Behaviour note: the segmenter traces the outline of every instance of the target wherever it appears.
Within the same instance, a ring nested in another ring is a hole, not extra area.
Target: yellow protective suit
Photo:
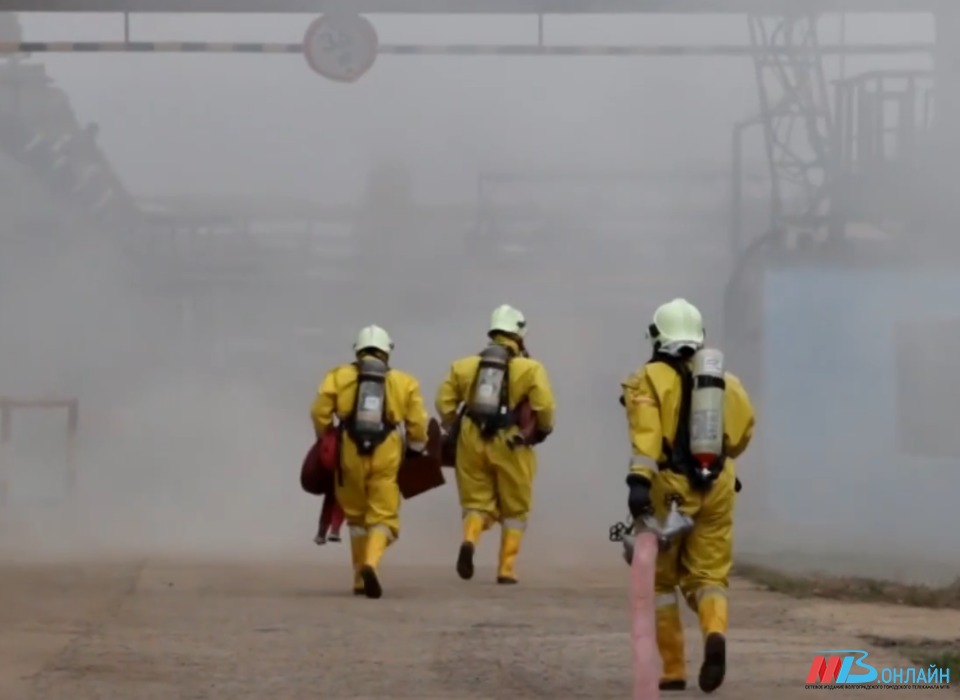
[[[360,455],[356,445],[345,431],[341,435],[341,473],[336,476],[336,497],[343,509],[351,537],[351,548],[354,571],[354,592],[378,598],[382,593],[376,571],[380,560],[387,547],[399,536],[399,518],[400,496],[396,478],[404,456],[404,443],[400,433],[394,429],[369,457]],[[428,416],[417,379],[402,371],[391,368],[385,382],[387,420],[396,425],[405,425],[407,439],[411,448],[422,449],[427,441]],[[335,416],[342,423],[351,415],[356,398],[358,383],[358,369],[353,363],[334,368],[328,373],[319,388],[311,409],[311,416],[318,435],[332,424]]]
[[[651,498],[656,516],[662,520],[669,509],[671,497],[680,497],[680,510],[693,518],[694,527],[686,536],[658,557],[656,575],[656,611],[658,644],[663,664],[661,685],[664,689],[685,687],[684,644],[677,592],[678,588],[690,606],[698,615],[707,650],[706,657],[720,653],[716,663],[723,665],[723,649],[710,650],[711,634],[725,635],[728,627],[727,597],[728,579],[732,564],[732,554],[736,472],[734,460],[746,450],[752,438],[755,416],[750,398],[739,379],[727,372],[724,408],[724,434],[727,458],[723,471],[706,492],[693,489],[686,476],[661,468],[665,464],[664,441],[671,447],[676,434],[682,395],[682,379],[676,371],[665,363],[649,363],[629,377],[622,385],[633,454],[630,471],[651,481]],[[701,673],[701,687],[713,685],[703,674],[717,674],[706,658]],[[724,644],[723,639],[714,637],[713,643]]]
[[[463,417],[456,448],[456,478],[463,515],[463,537],[457,569],[462,579],[473,577],[473,552],[483,532],[499,521],[502,529],[497,581],[501,583],[516,583],[516,563],[532,502],[532,489],[537,467],[536,454],[531,446],[509,447],[508,440],[520,434],[516,427],[504,429],[488,441],[483,439],[477,426],[469,418]],[[502,335],[491,341],[511,349],[513,355],[509,365],[508,409],[513,410],[526,398],[535,414],[538,429],[545,434],[553,430],[555,402],[546,369],[539,361],[521,356],[518,344]],[[448,428],[455,422],[461,405],[467,402],[479,368],[480,358],[476,354],[455,361],[437,392],[436,409],[444,426]]]

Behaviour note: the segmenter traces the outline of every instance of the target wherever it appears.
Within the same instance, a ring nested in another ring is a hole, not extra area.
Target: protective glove
[[[653,506],[650,495],[650,489],[651,485],[649,480],[638,474],[630,474],[627,478],[626,482],[630,489],[628,500],[628,508],[631,515],[635,520],[653,513]]]
[[[405,459],[409,459],[422,457],[426,456],[427,452],[426,449],[420,450],[416,450],[408,446],[405,451]]]
[[[509,437],[506,442],[507,446],[512,450],[522,447],[528,446],[528,442],[525,437],[521,434],[517,433]]]
[[[538,426],[534,432],[530,440],[530,445],[538,445],[544,442],[549,436],[552,432],[552,430],[541,430]]]

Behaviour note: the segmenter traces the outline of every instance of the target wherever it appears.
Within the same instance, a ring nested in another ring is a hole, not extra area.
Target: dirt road
[[[626,568],[614,568],[588,576],[570,570],[528,571],[520,587],[506,588],[491,584],[488,570],[466,585],[448,569],[390,566],[383,572],[387,595],[378,602],[355,598],[345,590],[343,570],[329,565],[209,564],[155,561],[115,563],[9,564],[0,567],[0,700],[207,700],[375,700],[412,700],[630,698],[630,681],[625,592]],[[737,581],[734,592],[729,679],[716,698],[810,698],[802,686],[815,649],[864,648],[861,634],[956,637],[960,614],[904,608],[790,600]],[[878,649],[873,663],[910,664]],[[698,644],[690,644],[691,679],[699,662]],[[913,691],[910,697],[947,696],[953,691]],[[877,697],[876,691],[848,691],[843,697]],[[693,625],[687,639],[698,640]]]

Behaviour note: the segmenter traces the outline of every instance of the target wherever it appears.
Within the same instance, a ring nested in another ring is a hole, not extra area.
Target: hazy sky
[[[283,192],[341,199],[354,197],[371,162],[396,157],[413,165],[419,190],[441,198],[470,198],[478,169],[548,165],[620,169],[694,161],[727,164],[731,125],[757,110],[752,63],[742,59],[381,57],[366,77],[351,85],[334,84],[312,73],[301,56],[64,54],[35,56],[69,95],[81,120],[99,122],[101,142],[131,189],[138,193],[227,192]],[[555,43],[745,43],[747,22],[743,17],[647,18],[548,17],[545,40]],[[134,16],[131,34],[138,40],[299,41],[311,18],[307,16],[196,16]],[[526,43],[537,39],[534,18],[375,17],[382,43]],[[23,15],[26,40],[116,40],[122,37],[122,18],[117,15]],[[930,40],[931,24],[925,17],[850,18],[847,37],[854,42]],[[906,65],[907,58],[849,60],[848,70]],[[837,37],[834,25],[823,30],[825,43]]]

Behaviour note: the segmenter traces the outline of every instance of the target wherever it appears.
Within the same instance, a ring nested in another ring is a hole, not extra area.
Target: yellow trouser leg
[[[498,516],[498,506],[495,474],[490,466],[487,454],[487,444],[472,421],[463,421],[457,447],[456,466],[456,476],[459,499],[462,510],[462,540],[457,555],[456,570],[459,577],[464,580],[471,580],[475,573],[474,556],[481,534],[491,526]]]
[[[475,425],[470,421],[464,421],[455,459],[457,464],[456,477],[459,499],[463,514],[463,541],[476,545],[482,532],[489,528],[496,519],[498,503],[497,499],[495,475],[488,462],[486,443],[481,437]]]
[[[364,484],[367,465],[355,455],[355,447],[349,458],[342,463],[343,469],[336,479],[336,497],[344,512],[350,535],[351,555],[353,566],[353,589],[356,595],[362,593],[364,586],[360,573],[364,560],[367,543],[367,529],[365,525],[365,516],[367,508],[367,501]],[[344,446],[350,441],[346,438]]]
[[[364,562],[367,544],[367,532],[365,528],[354,526],[349,526],[350,536],[351,554],[353,569],[353,590],[357,593],[362,593],[364,588],[363,580],[360,575],[360,570]]]
[[[382,596],[383,590],[377,572],[377,568],[385,551],[392,541],[392,533],[389,527],[382,525],[375,525],[367,529],[366,544],[363,557],[363,562],[359,572],[363,587],[363,591],[367,598],[377,599]]]
[[[698,683],[701,690],[706,693],[711,693],[722,685],[726,671],[726,634],[728,627],[728,606],[725,588],[714,585],[707,585],[697,589],[693,597],[696,607],[704,642],[703,661],[700,671]]]
[[[671,547],[658,553],[656,564],[655,597],[655,618],[658,649],[662,664],[660,687],[661,691],[682,691],[686,689],[685,642],[680,613],[680,599],[677,589],[682,569],[681,556],[685,543],[682,539],[673,543]],[[665,470],[655,478],[652,493],[656,517],[661,520],[665,518],[669,507],[668,494],[672,492],[683,493],[686,486],[686,479]]]
[[[463,540],[459,549],[456,567],[459,576],[466,581],[474,576],[474,565],[473,560],[476,546],[482,533],[490,528],[495,519],[492,514],[476,510],[465,509],[463,513],[462,527],[463,531]]]
[[[463,541],[475,545],[477,544],[483,531],[489,528],[489,520],[484,514],[477,511],[465,511],[462,522],[463,534]]]
[[[498,582],[503,583],[517,583],[515,567],[524,533],[522,528],[516,527],[519,523],[513,523],[512,527],[505,521],[501,536],[501,543],[499,555]]]
[[[368,530],[364,559],[363,564],[376,570],[383,555],[391,541],[390,531],[386,528],[381,526],[374,526]]]
[[[501,518],[501,542],[497,580],[501,584],[517,584],[516,562],[527,525],[527,517],[531,510],[533,478],[536,470],[536,455],[532,448],[511,449],[507,444],[504,436],[498,436],[490,448],[491,461],[496,470],[497,496]]]
[[[701,589],[697,606],[697,610],[702,633],[705,639],[711,633],[727,634],[728,629],[728,603],[725,591],[719,588]]]
[[[673,593],[659,594],[655,597],[657,643],[662,662],[661,683],[672,681],[685,681],[686,676],[684,642],[683,631],[677,594]]]

